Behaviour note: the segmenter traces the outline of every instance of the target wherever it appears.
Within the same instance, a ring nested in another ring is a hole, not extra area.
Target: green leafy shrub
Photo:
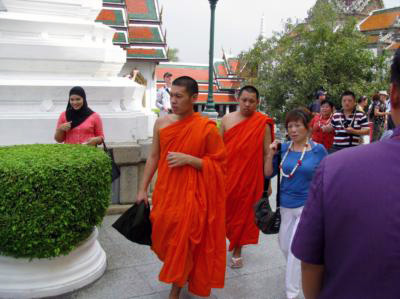
[[[101,150],[87,146],[77,145],[21,145],[23,146],[0,147],[0,254],[16,257],[33,258],[49,258],[67,254],[90,235],[94,226],[101,223],[109,203],[111,188],[111,165],[109,157]]]

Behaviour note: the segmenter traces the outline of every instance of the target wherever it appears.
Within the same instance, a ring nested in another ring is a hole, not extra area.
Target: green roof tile
[[[115,43],[127,43],[127,41],[125,33],[121,32],[117,32],[114,34],[113,41]]]
[[[155,1],[153,0],[127,0],[127,6],[128,18],[131,20],[149,20],[158,21],[158,17],[156,7]]]
[[[161,49],[150,49],[136,48],[134,49],[127,49],[127,58],[146,59],[166,59],[166,55],[164,53]]]
[[[149,27],[135,26],[129,28],[129,42],[132,43],[162,43],[162,39],[159,31],[158,28],[154,27]]]
[[[124,26],[125,24],[122,11],[121,10],[103,9],[99,15],[96,20],[97,22],[101,22],[104,24],[114,26]]]

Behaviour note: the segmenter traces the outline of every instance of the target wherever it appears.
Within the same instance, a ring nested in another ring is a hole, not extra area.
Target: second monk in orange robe
[[[231,265],[232,268],[240,268],[243,264],[241,254],[241,249],[243,245],[252,244],[257,244],[259,237],[259,230],[256,226],[254,220],[254,205],[262,196],[264,188],[264,161],[273,138],[274,126],[273,120],[267,116],[256,111],[259,101],[259,95],[257,89],[251,86],[244,86],[239,93],[239,111],[228,114],[222,119],[221,128],[228,155],[227,203],[226,204],[226,221],[227,237],[230,242],[229,251],[233,250]]]
[[[198,88],[196,81],[189,77],[180,77],[173,82],[171,93],[171,102],[173,113],[158,119],[155,125],[152,150],[150,157],[147,161],[137,201],[147,201],[147,188],[155,171],[158,167],[158,176],[152,199],[153,207],[150,216],[153,228],[152,239],[152,249],[163,263],[159,278],[163,282],[173,284],[169,298],[179,298],[181,288],[187,283],[190,292],[200,296],[209,296],[212,288],[222,288],[224,284],[226,265],[225,213],[226,189],[226,153],[224,145],[215,123],[193,111],[193,104],[197,98]]]

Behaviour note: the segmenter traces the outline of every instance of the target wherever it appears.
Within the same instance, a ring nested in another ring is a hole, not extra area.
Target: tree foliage
[[[353,90],[358,96],[369,95],[378,90],[387,88],[388,80],[386,55],[375,56],[367,47],[367,39],[357,30],[355,18],[341,18],[330,2],[318,2],[310,12],[307,23],[297,24],[288,19],[282,32],[276,33],[270,38],[266,40],[259,39],[249,51],[241,54],[241,63],[245,66],[242,75],[250,83],[256,85],[265,99],[262,104],[262,110],[266,110],[278,119],[282,118],[286,111],[298,106],[308,106],[312,101],[317,90],[322,89],[326,90],[331,100],[339,104],[341,93],[346,90]]]
[[[174,48],[168,48],[167,55],[168,60],[171,62],[178,62],[179,60],[178,54],[179,50],[180,49]]]

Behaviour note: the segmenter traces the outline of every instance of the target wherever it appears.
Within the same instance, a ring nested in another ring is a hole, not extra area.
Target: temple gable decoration
[[[159,9],[157,0],[103,0],[103,8],[96,20],[110,26],[117,31],[114,36],[113,43],[120,46],[126,51],[127,59],[135,61],[150,61],[154,62],[167,61],[167,50],[166,37],[162,30],[162,13]]]

